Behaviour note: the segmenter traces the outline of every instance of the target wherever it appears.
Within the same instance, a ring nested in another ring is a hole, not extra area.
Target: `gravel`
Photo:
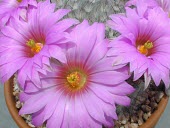
[[[118,108],[117,112],[118,114],[118,119],[119,120],[115,121],[115,128],[122,128],[120,127],[129,128],[137,128],[145,122],[147,121],[147,120],[151,115],[157,108],[160,101],[164,95],[164,87],[162,83],[161,83],[159,87],[158,86],[157,88],[153,82],[151,82],[149,87],[148,88],[144,90],[144,82],[141,78],[140,80],[133,82],[130,78],[130,80],[126,81],[137,89],[136,90],[132,95],[130,95],[131,100],[131,104],[129,107],[125,107],[117,106]]]

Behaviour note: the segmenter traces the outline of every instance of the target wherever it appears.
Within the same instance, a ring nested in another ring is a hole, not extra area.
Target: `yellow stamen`
[[[35,41],[31,39],[28,41],[27,42],[27,46],[32,47],[36,46],[35,45]]]
[[[43,44],[41,43],[37,43],[33,40],[31,39],[25,44],[28,44],[26,45],[30,47],[32,52],[35,54],[40,52],[43,46]]]
[[[21,0],[17,0],[19,3],[23,1]]]
[[[67,76],[67,82],[74,88],[80,85],[80,74],[79,76],[78,72],[74,72],[70,74]]]
[[[153,48],[153,43],[148,40],[144,45],[144,46],[146,49],[150,49]]]
[[[139,52],[145,55],[147,55],[149,51],[149,49],[153,48],[153,43],[152,42],[148,40],[144,45],[140,45],[136,48],[140,51]]]

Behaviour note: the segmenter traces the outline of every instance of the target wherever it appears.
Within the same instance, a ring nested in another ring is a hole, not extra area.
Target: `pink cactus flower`
[[[53,71],[45,75],[41,75],[42,89],[35,88],[34,90],[28,88],[34,83],[27,81],[28,86],[25,91],[20,96],[20,100],[24,102],[24,105],[20,111],[20,114],[28,114],[32,113],[32,123],[36,126],[41,126],[45,121],[48,128],[64,128],[68,127],[79,128],[77,127],[86,128],[100,128],[104,125],[109,127],[114,125],[113,119],[117,119],[116,108],[115,104],[126,105],[130,105],[130,99],[126,95],[131,93],[135,90],[129,85],[124,81],[129,77],[127,68],[120,66],[112,66],[112,57],[105,57],[108,50],[108,41],[104,39],[105,35],[105,28],[103,24],[95,23],[89,27],[88,21],[84,21],[84,22],[74,28],[70,34],[67,34],[67,41],[76,43],[76,47],[70,48],[66,53],[67,63],[63,64],[64,63],[55,64],[54,62],[52,63]]]
[[[111,49],[108,53],[108,56],[117,56],[117,61],[116,59],[115,64],[130,63],[130,72],[134,72],[134,80],[139,79],[144,73],[145,79],[145,87],[147,87],[150,82],[151,78],[152,78],[157,86],[159,85],[161,80],[165,83],[166,88],[170,87],[169,86],[170,80],[169,74],[170,64],[170,37],[170,27],[169,18],[166,12],[163,11],[162,8],[158,7],[148,9],[148,8],[142,8],[140,9],[137,5],[137,8],[132,9],[128,7],[126,9],[126,16],[117,14],[110,16],[112,20],[108,21],[109,26],[122,34],[118,38],[113,40],[110,44]],[[143,7],[144,7],[145,3],[143,3]],[[142,2],[140,6],[142,7]]]
[[[24,85],[26,78],[30,79],[38,86],[40,85],[39,74],[37,73],[45,73],[45,70],[50,66],[49,62],[49,58],[54,57],[62,62],[66,61],[65,53],[64,55],[62,44],[63,45],[65,44],[61,41],[64,39],[64,32],[74,24],[79,22],[73,19],[68,19],[60,20],[64,16],[71,10],[60,9],[55,12],[55,4],[50,3],[50,0],[45,0],[47,1],[37,3],[37,8],[31,9],[28,14],[28,21],[26,22],[22,20],[15,18],[11,18],[9,24],[1,29],[0,44],[0,77],[2,80],[4,82],[10,78],[14,73],[18,72],[18,80],[24,89]]]

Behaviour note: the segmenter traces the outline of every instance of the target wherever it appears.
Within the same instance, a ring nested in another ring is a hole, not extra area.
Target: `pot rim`
[[[13,94],[13,89],[10,87],[14,87],[10,84],[13,84],[13,78],[15,77],[10,78],[6,83],[5,81],[4,88],[4,93],[6,104],[8,108],[8,110],[10,113],[13,119],[19,127],[20,128],[30,128],[26,122],[24,120],[19,114],[17,107],[16,109],[15,100]]]
[[[15,106],[15,100],[13,95],[13,91],[11,87],[14,87],[12,86],[13,84],[13,78],[15,77],[10,78],[7,82],[5,82],[4,86],[4,90],[5,100],[9,111],[13,119],[20,128],[30,128],[30,127],[19,114],[18,110]],[[156,109],[147,120],[147,121],[142,124],[142,125],[138,127],[141,128],[153,128],[156,124],[164,111],[167,105],[169,97],[165,95],[164,95],[159,104],[158,105],[157,111]]]

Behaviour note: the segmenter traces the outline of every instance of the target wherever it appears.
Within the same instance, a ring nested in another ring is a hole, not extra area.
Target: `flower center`
[[[32,39],[31,39],[25,44],[29,47],[30,47],[31,50],[33,54],[36,54],[40,52],[43,47],[43,44],[41,43],[37,43]]]
[[[77,71],[75,71],[73,72],[69,74],[68,74],[66,78],[67,78],[67,81],[70,87],[74,89],[79,89],[83,87],[85,85],[86,81],[86,76],[84,74]]]
[[[148,55],[149,49],[153,48],[153,43],[152,42],[148,40],[144,45],[139,45],[137,48],[140,53],[146,55]]]
[[[19,3],[23,1],[21,0],[17,0]]]

